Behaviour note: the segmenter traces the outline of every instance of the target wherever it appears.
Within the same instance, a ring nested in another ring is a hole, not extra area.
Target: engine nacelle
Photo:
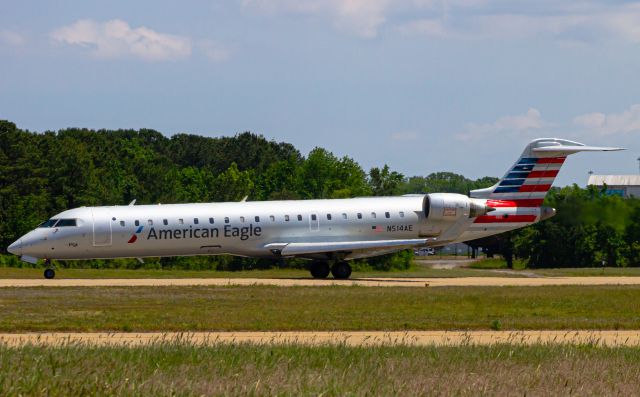
[[[427,194],[424,201],[424,209],[425,217],[428,221],[449,222],[454,222],[463,217],[468,218],[474,218],[486,214],[495,209],[484,204],[487,201],[480,199],[473,199],[461,194],[449,193],[434,193],[432,194]]]

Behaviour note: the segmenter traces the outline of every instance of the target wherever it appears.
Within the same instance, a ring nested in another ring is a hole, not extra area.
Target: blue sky
[[[325,147],[337,154],[353,157],[365,168],[386,164],[407,175],[423,175],[444,169],[475,178],[486,175],[501,176],[531,138],[550,136],[567,138],[593,145],[622,146],[627,152],[576,154],[563,168],[555,185],[585,184],[589,169],[598,174],[637,173],[640,149],[640,2],[610,1],[373,0],[314,0],[158,1],[58,1],[0,2],[0,118],[12,120],[22,128],[39,131],[71,127],[108,128],[154,128],[168,135],[183,132],[212,136],[229,135],[248,130],[276,140],[291,142],[305,154],[315,146]]]

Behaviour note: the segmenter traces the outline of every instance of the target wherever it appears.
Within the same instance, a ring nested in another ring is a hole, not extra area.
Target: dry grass
[[[10,348],[0,347],[0,396],[33,395],[329,395],[501,395],[637,395],[640,390],[640,350],[636,348],[598,348],[588,345],[539,345],[526,347],[513,345],[409,348],[405,346],[390,346],[361,348],[341,346],[304,347],[300,346],[259,346],[243,344],[199,347],[173,343],[164,343],[144,347],[126,348],[69,345],[56,348],[34,347]]]

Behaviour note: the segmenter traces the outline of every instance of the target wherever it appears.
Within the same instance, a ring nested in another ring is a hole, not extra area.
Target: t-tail
[[[502,224],[502,229],[511,229],[549,218],[555,214],[555,209],[541,206],[545,198],[568,155],[585,151],[608,151],[623,150],[619,148],[587,146],[581,143],[555,138],[540,138],[532,141],[528,144],[521,155],[500,180],[497,184],[488,188],[470,191],[470,197],[475,198],[487,199],[486,205],[497,210],[477,218],[474,223],[488,226],[487,224]]]

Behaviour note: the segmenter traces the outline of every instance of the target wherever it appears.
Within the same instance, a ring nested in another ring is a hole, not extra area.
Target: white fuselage
[[[446,211],[438,218],[425,212],[425,195],[343,199],[188,204],[115,206],[107,207],[82,207],[60,213],[51,219],[74,219],[75,227],[40,227],[28,233],[10,247],[11,252],[27,257],[51,259],[128,258],[227,254],[255,257],[278,257],[280,253],[277,248],[279,244],[304,243],[308,244],[419,239],[429,239],[424,244],[433,246],[485,236],[524,226],[522,223],[474,224],[474,220],[462,206],[457,214],[452,210]],[[345,260],[398,250],[393,247],[387,250],[379,249],[373,252],[350,250],[342,256]],[[502,211],[527,211],[538,219],[540,212],[539,208],[519,209],[510,208]],[[312,258],[313,254],[301,255]]]

